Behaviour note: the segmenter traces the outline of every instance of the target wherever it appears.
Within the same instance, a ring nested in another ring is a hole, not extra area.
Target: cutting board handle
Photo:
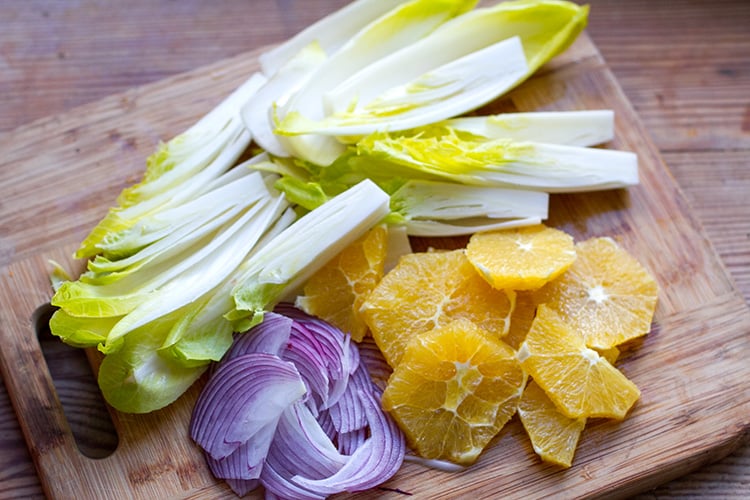
[[[4,307],[2,318],[2,349],[0,357],[3,378],[31,455],[44,487],[46,483],[44,473],[54,463],[58,469],[61,463],[78,471],[84,470],[87,459],[80,454],[73,433],[67,420],[36,333],[39,322],[49,318],[49,296],[44,296],[41,287],[34,286],[29,289],[29,283],[19,283],[13,289],[18,291],[17,300],[12,307]],[[2,272],[5,280],[30,279],[6,269]]]
[[[80,451],[58,395],[37,333],[46,328],[51,312],[50,259],[60,263],[67,269],[73,270],[84,263],[71,261],[71,248],[61,248],[11,264],[0,270],[0,355],[0,368],[12,403],[43,488],[47,497],[65,499],[87,496],[100,496],[103,491],[114,497],[138,499],[185,497],[199,492],[209,498],[225,497],[229,490],[225,483],[215,480],[206,466],[202,450],[189,438],[187,426],[195,400],[200,392],[200,384],[194,384],[181,399],[164,409],[146,414],[124,414],[108,407],[110,419],[117,435],[117,448],[105,458],[91,458]],[[94,369],[99,362],[91,354],[88,359]]]

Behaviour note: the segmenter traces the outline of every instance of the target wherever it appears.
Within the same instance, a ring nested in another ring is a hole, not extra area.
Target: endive
[[[383,168],[402,172],[403,177],[448,181],[471,185],[512,187],[550,192],[577,192],[626,187],[639,184],[637,156],[631,152],[501,139],[489,139],[461,133],[448,127],[436,125],[400,134],[376,133],[369,135],[357,143],[357,155],[352,157],[350,164],[355,169],[376,163]]]
[[[82,242],[75,254],[76,258],[92,257],[102,251],[100,244],[109,235],[131,227],[144,216],[178,205],[205,192],[217,178],[229,170],[249,145],[252,138],[239,117],[239,108],[267,81],[261,74],[255,73],[222,102],[187,130],[164,144],[148,158],[146,170],[142,182],[123,190],[118,198],[118,206],[110,209],[108,213]]]
[[[275,156],[286,157],[290,155],[291,148],[285,142],[284,138],[274,134],[276,109],[286,103],[290,96],[294,94],[326,60],[327,56],[322,47],[316,42],[311,42],[280,67],[275,72],[269,79],[242,107],[241,116],[256,143],[267,152]]]
[[[124,412],[144,413],[160,409],[177,399],[204,372],[211,362],[220,360],[232,344],[234,331],[232,323],[224,317],[234,306],[231,296],[235,275],[243,269],[241,264],[229,276],[225,276],[218,285],[202,294],[191,302],[164,314],[139,326],[134,324],[132,330],[112,344],[99,369],[98,382],[103,394],[110,405]],[[97,343],[97,337],[105,336],[98,341],[111,337],[111,332],[121,318],[76,318],[62,318],[61,324],[77,327],[74,338]],[[275,221],[256,245],[261,248],[296,220],[296,215],[289,207]],[[58,310],[54,316],[65,312]]]
[[[473,116],[454,118],[439,124],[461,132],[491,139],[505,139],[574,146],[588,147],[611,141],[614,137],[614,111],[603,110],[565,111],[546,111],[519,113],[508,113],[486,116]]]
[[[519,37],[511,37],[453,60],[432,54],[446,54],[443,48],[427,43],[416,44],[374,64],[355,78],[352,87],[356,93],[368,89],[366,82],[372,79],[383,81],[389,79],[380,75],[408,75],[413,72],[406,69],[421,68],[420,60],[443,64],[432,67],[426,72],[403,84],[395,86],[358,106],[361,93],[354,97],[349,106],[318,122],[310,120],[299,112],[289,113],[278,127],[277,133],[291,135],[310,133],[339,136],[356,136],[368,134],[380,129],[397,131],[417,127],[458,115],[487,103],[514,86],[527,71],[526,61]],[[434,35],[426,38],[424,42],[435,40],[450,42]],[[342,97],[336,96],[329,101],[343,103]]]
[[[255,253],[243,265],[242,272],[237,277],[237,285],[232,292],[236,309],[226,316],[237,323],[237,330],[242,331],[263,320],[263,313],[308,279],[316,270],[382,219],[388,214],[389,196],[369,180],[363,180],[302,217]]]
[[[509,90],[532,74],[543,64],[568,47],[583,29],[587,23],[588,8],[569,2],[553,0],[522,0],[501,3],[495,6],[473,10],[448,21],[428,36],[370,65],[326,92],[324,98],[327,113],[322,117],[309,115],[303,110],[288,115],[279,123],[278,132],[284,134],[324,134],[342,137],[368,134],[378,130],[399,131],[458,115],[481,106]],[[490,63],[464,65],[459,61],[482,60],[482,54],[492,53],[491,46],[502,55]],[[520,57],[501,43],[516,38],[520,41]],[[494,69],[494,78],[484,78],[488,65]],[[523,68],[517,63],[516,57],[524,59]],[[505,80],[498,80],[497,75],[504,75]]]
[[[361,29],[309,76],[304,85],[278,111],[281,120],[288,114],[300,114],[311,120],[318,120],[325,117],[322,95],[360,70],[391,53],[411,44],[426,36],[448,20],[474,7],[476,0],[411,0],[390,10]],[[343,146],[335,139],[313,135],[292,137],[287,141],[293,155],[321,165],[328,165],[343,152]]]
[[[174,224],[168,233],[129,256],[114,260],[99,256],[88,264],[89,269],[76,280],[63,283],[52,298],[52,304],[75,316],[103,317],[127,314],[139,305],[152,299],[155,292],[172,281],[190,272],[195,272],[195,264],[202,261],[207,265],[206,257],[218,258],[216,251],[224,242],[245,227],[248,217],[252,218],[271,196],[260,172],[248,172],[247,176],[196,199],[196,204],[201,206],[201,211],[185,220],[185,224]],[[233,245],[232,250],[253,248],[251,244],[244,242]],[[213,194],[220,195],[217,200]]]
[[[77,280],[63,283],[52,298],[51,304],[60,308],[51,326],[53,333],[70,342],[79,345],[87,339],[96,342],[104,353],[111,352],[119,347],[121,337],[146,324],[190,304],[196,304],[214,288],[231,275],[280,217],[287,204],[283,197],[270,191],[263,173],[246,171],[244,176],[201,197],[188,205],[202,205],[203,211],[188,219],[185,224],[172,224],[174,230],[129,256],[116,260],[110,260],[100,256],[89,263],[89,270]]]
[[[210,360],[197,364],[186,364],[160,348],[175,323],[179,321],[185,311],[178,311],[166,317],[137,329],[122,339],[121,346],[117,351],[104,357],[98,371],[98,384],[106,401],[119,411],[131,413],[147,413],[167,406],[181,396],[208,368]],[[232,339],[230,335],[225,350],[229,348]]]
[[[408,234],[415,236],[452,236],[538,223],[548,217],[548,193],[514,189],[508,189],[489,186],[472,186],[446,182],[412,180],[407,182],[391,195],[389,222],[403,225]]]

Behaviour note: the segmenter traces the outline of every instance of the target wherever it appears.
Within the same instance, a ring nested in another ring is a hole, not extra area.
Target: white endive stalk
[[[291,153],[290,148],[283,137],[277,136],[274,132],[276,111],[278,107],[283,107],[291,95],[304,85],[317,68],[321,66],[326,60],[326,55],[323,49],[315,42],[303,48],[274,73],[272,77],[258,90],[242,108],[241,115],[244,122],[256,143],[267,152],[278,157],[288,157]]]
[[[368,158],[387,162],[386,166],[409,169],[402,174],[407,178],[424,178],[480,186],[510,187],[549,192],[577,192],[626,187],[638,184],[638,162],[636,154],[624,151],[498,139],[486,139],[462,138],[456,131],[443,127],[435,127],[412,135],[396,136],[378,133],[366,137],[356,145],[361,156],[357,161],[366,163]],[[437,130],[439,135],[429,135]]]
[[[586,110],[579,111],[507,113],[487,116],[476,116],[455,118],[447,120],[437,125],[443,125],[460,132],[465,132],[490,139],[505,139],[573,146],[588,147],[611,141],[614,137],[614,112],[610,110]]]
[[[471,186],[445,182],[420,181],[414,180],[408,182],[391,196],[391,207],[395,215],[402,217],[401,222],[410,236],[450,236],[470,234],[476,232],[538,223],[547,218],[549,194],[542,192],[486,186]]]
[[[519,37],[510,38],[455,59],[442,56],[440,50],[425,42],[434,39],[434,34],[423,41],[379,61],[346,82],[346,89],[337,89],[326,96],[333,113],[319,121],[308,120],[302,114],[288,114],[279,127],[279,133],[291,135],[311,133],[336,136],[363,136],[380,130],[399,131],[419,127],[462,114],[479,107],[496,98],[514,86],[527,72],[526,58]],[[399,83],[377,94],[383,85],[378,85],[382,80]],[[398,80],[385,75],[397,75],[402,78]]]
[[[232,293],[236,310],[226,316],[232,320],[244,320],[251,317],[250,323],[256,323],[262,319],[263,312],[276,304],[288,289],[293,289],[306,280],[323,265],[388,214],[389,196],[371,181],[364,180],[300,218],[253,254],[242,266],[242,272],[238,279],[238,284]]]
[[[275,221],[286,206],[282,196],[272,201],[269,197],[260,201],[186,261],[190,266],[154,293],[149,300],[140,305],[124,317],[111,329],[106,343],[114,342],[120,337],[135,329],[199,299],[221,283],[234,271],[252,250],[268,228]]]

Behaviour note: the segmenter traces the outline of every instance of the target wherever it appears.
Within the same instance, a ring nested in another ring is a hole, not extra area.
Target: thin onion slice
[[[222,364],[237,356],[250,353],[266,353],[280,356],[281,352],[285,349],[290,336],[293,320],[283,315],[271,313],[267,313],[262,323],[258,325],[252,330],[252,334],[248,333],[242,333],[235,336],[235,340],[232,346],[222,359]]]
[[[275,356],[263,353],[253,353],[240,356],[218,368],[204,389],[194,407],[190,428],[190,437],[213,458],[218,460],[228,456],[247,441],[279,419],[285,409],[304,395],[305,387],[295,366]]]
[[[344,491],[354,492],[372,488],[383,482],[383,477],[389,478],[397,472],[402,463],[405,450],[405,441],[396,424],[381,411],[379,402],[373,394],[360,391],[359,395],[370,426],[371,437],[351,455],[351,459],[335,474],[328,478],[316,480],[299,475],[292,478],[293,482],[310,490],[330,495]]]
[[[270,448],[277,422],[273,421],[261,428],[253,437],[244,443],[228,456],[218,460],[208,455],[207,461],[214,476],[219,478],[248,480],[259,479],[263,461]]]
[[[329,408],[329,413],[334,426],[338,433],[350,433],[364,428],[368,423],[363,407],[358,401],[358,391],[372,391],[372,382],[365,370],[361,368],[354,373],[346,389],[337,403]]]
[[[333,475],[347,462],[348,458],[339,453],[335,447],[322,430],[312,414],[302,405],[298,404],[288,410],[282,418],[273,445],[269,451],[267,459],[269,463],[277,464],[277,470],[282,471],[284,475],[293,475],[294,471],[303,470],[312,477],[321,479]]]

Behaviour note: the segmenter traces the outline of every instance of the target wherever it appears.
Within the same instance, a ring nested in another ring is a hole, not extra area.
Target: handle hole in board
[[[52,305],[44,304],[35,311],[33,318],[35,331],[66,418],[73,434],[78,449],[85,456],[98,459],[110,456],[118,446],[118,437],[108,409],[99,389],[90,364],[84,350],[67,345],[50,332],[49,321],[55,309]]]

